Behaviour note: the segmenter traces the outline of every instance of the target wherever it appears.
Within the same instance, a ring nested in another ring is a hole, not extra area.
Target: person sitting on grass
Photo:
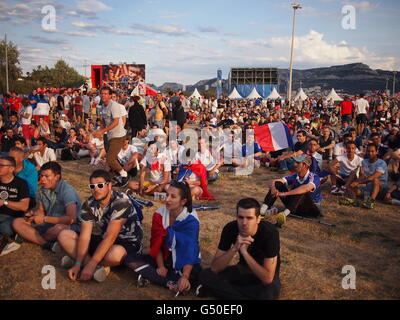
[[[142,252],[143,231],[138,214],[135,207],[126,194],[112,190],[111,174],[105,170],[99,169],[91,173],[89,188],[92,194],[83,205],[81,217],[81,230],[80,234],[72,230],[65,230],[59,234],[58,240],[67,255],[62,258],[62,267],[70,267],[68,274],[70,279],[74,281],[78,280],[87,281],[93,278],[99,282],[104,281],[108,275],[111,267],[120,265],[127,254],[138,254]]]
[[[295,161],[295,173],[280,179],[273,180],[270,186],[270,189],[264,200],[261,210],[261,215],[267,215],[277,211],[277,209],[272,207],[278,197],[279,197],[285,206],[285,210],[276,216],[276,221],[278,228],[285,224],[286,218],[290,213],[301,216],[318,217],[322,217],[320,205],[322,198],[320,187],[320,177],[316,174],[309,171],[313,160],[307,155],[303,155],[292,159]]]
[[[135,254],[127,256],[124,263],[138,274],[138,287],[146,286],[148,281],[170,289],[175,292],[188,292],[197,282],[198,275],[201,270],[201,264],[199,242],[199,220],[196,212],[192,207],[192,197],[188,183],[173,181],[167,191],[167,196],[165,204],[154,213],[152,221],[150,244],[150,250],[148,255],[139,255]]]
[[[331,178],[332,188],[331,193],[337,195],[339,194],[344,195],[349,185],[352,181],[354,175],[358,175],[358,170],[360,167],[363,160],[361,157],[356,154],[357,149],[356,145],[354,141],[350,140],[346,142],[346,153],[338,156],[335,160],[330,163],[328,167],[331,174],[330,176]]]
[[[37,141],[37,145],[34,147],[36,151],[33,154],[33,158],[36,164],[36,169],[39,171],[42,166],[43,165],[48,162],[53,161],[57,162],[56,161],[56,155],[53,149],[48,147],[48,142],[46,138],[42,137],[40,137]]]
[[[9,153],[9,156],[14,158],[16,163],[15,174],[16,176],[22,178],[28,183],[30,201],[29,202],[29,209],[33,209],[36,205],[36,197],[38,186],[38,172],[35,167],[30,160],[24,158],[25,156],[23,149],[16,147],[12,147]]]
[[[298,142],[294,145],[294,152],[289,152],[283,155],[279,156],[277,160],[279,165],[279,173],[288,173],[288,171],[294,170],[295,162],[293,158],[302,156],[303,154],[307,153],[308,142],[307,141],[307,133],[303,130],[301,130],[297,132],[297,138]]]
[[[270,300],[278,298],[280,291],[279,273],[280,269],[280,243],[278,230],[270,223],[260,218],[260,204],[253,197],[239,200],[236,206],[236,221],[229,222],[223,229],[217,251],[211,263],[211,268],[203,270],[199,277],[199,285],[196,290],[196,295],[200,297],[209,296],[214,296],[222,299],[239,300],[245,299]],[[229,265],[236,253],[239,253],[239,263],[235,265]]]
[[[69,184],[62,179],[61,166],[55,162],[48,162],[43,165],[40,170],[40,182],[42,185],[37,195],[37,207],[26,214],[24,218],[18,218],[14,220],[13,227],[16,233],[24,239],[39,245],[44,249],[51,250],[56,253],[60,248],[56,245],[57,237],[61,231],[66,229],[79,230],[78,219],[81,209],[81,203],[80,198],[76,190]]]
[[[156,192],[164,192],[169,181],[171,174],[171,164],[168,157],[165,153],[159,153],[157,145],[155,141],[150,141],[148,144],[148,148],[146,154],[140,163],[140,174],[139,181],[129,181],[128,188],[138,192],[141,195],[146,194],[150,195]],[[146,172],[149,172],[150,176],[149,181],[145,181]]]
[[[386,163],[383,159],[378,159],[378,147],[372,143],[367,145],[367,151],[366,151],[368,158],[363,160],[361,166],[360,174],[358,179],[354,179],[354,174],[353,179],[349,185],[347,190],[347,194],[351,200],[352,199],[363,193],[366,198],[362,205],[364,208],[373,209],[375,204],[375,199],[384,200],[386,194],[389,189],[388,182],[388,168]],[[365,187],[360,187],[361,184],[365,184]],[[348,204],[352,204],[350,200]]]
[[[4,255],[13,251],[19,248],[19,245],[15,246],[13,242],[10,243],[10,238],[14,236],[14,231],[12,227],[13,222],[20,217],[22,217],[28,209],[29,203],[29,191],[27,182],[23,179],[15,176],[16,163],[14,158],[9,156],[2,156],[0,159],[0,255]],[[11,249],[15,247],[16,249]]]

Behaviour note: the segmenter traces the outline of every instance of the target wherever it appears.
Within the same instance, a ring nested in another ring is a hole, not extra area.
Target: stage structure
[[[145,83],[145,64],[110,64],[106,65],[91,65],[91,72],[92,88],[99,88],[103,86],[110,86],[114,88],[133,88],[139,83]]]
[[[254,88],[256,88],[257,92],[265,98],[269,96],[273,89],[279,87],[278,68],[231,68],[229,76],[229,91],[231,92],[235,87],[239,93],[243,97],[247,97],[251,93]]]

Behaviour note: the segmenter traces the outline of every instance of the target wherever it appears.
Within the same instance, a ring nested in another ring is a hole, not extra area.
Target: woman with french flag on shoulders
[[[167,191],[167,196],[165,205],[156,210],[153,216],[151,231],[150,250],[147,255],[137,255],[139,254],[128,255],[125,260],[125,264],[132,269],[138,274],[138,287],[142,287],[151,282],[168,288],[177,294],[189,291],[197,282],[198,275],[202,269],[200,264],[201,260],[199,242],[199,220],[196,212],[192,207],[192,197],[189,185],[185,182],[172,181]]]

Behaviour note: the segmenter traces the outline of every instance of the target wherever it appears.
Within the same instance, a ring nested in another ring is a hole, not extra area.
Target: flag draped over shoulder
[[[255,138],[261,147],[265,152],[272,151],[277,151],[288,148],[293,148],[293,142],[288,127],[284,123],[280,122],[274,122],[262,126],[258,126],[254,128]]]
[[[214,196],[209,192],[208,188],[207,175],[207,171],[205,167],[200,161],[195,161],[197,162],[191,165],[181,165],[179,169],[178,177],[177,181],[181,181],[184,179],[185,175],[189,175],[193,173],[194,173],[200,177],[201,189],[202,187],[203,192],[200,198],[200,199],[205,200],[215,200]]]
[[[188,212],[186,206],[184,209],[174,222],[172,226],[169,226],[170,213],[166,207],[162,206],[153,214],[153,222],[151,231],[150,250],[150,254],[154,259],[162,248],[164,249],[163,256],[165,261],[168,257],[171,251],[173,266],[174,270],[181,271],[184,265],[193,265],[201,262],[200,254],[200,250],[198,242],[199,230],[199,222],[196,211]]]

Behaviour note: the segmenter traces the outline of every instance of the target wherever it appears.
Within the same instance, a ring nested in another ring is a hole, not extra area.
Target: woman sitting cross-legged
[[[139,274],[138,279],[138,287],[144,286],[148,281],[166,287],[175,292],[186,292],[196,285],[197,279],[201,269],[200,263],[199,232],[199,220],[196,211],[192,209],[192,198],[189,185],[184,182],[173,181],[167,191],[166,205],[160,208],[154,213],[152,223],[150,245],[150,251],[148,255],[131,254],[126,257],[124,263],[130,268]]]

